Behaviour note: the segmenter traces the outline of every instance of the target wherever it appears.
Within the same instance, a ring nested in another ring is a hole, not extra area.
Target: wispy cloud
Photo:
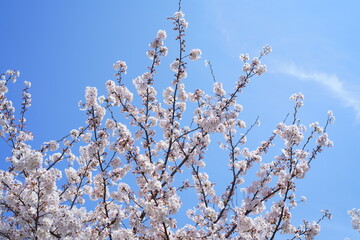
[[[360,124],[360,96],[353,93],[345,83],[345,82],[339,79],[335,74],[331,74],[319,72],[307,72],[301,69],[294,64],[286,64],[286,66],[282,66],[281,71],[282,73],[290,75],[297,78],[301,80],[310,81],[316,82],[323,86],[329,91],[331,92],[333,96],[341,100],[345,106],[353,108],[356,114],[356,119]]]

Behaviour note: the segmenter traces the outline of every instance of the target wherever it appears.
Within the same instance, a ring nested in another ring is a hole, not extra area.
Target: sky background
[[[250,134],[250,145],[267,139],[276,125],[292,110],[292,104],[288,99],[293,92],[302,92],[305,96],[305,105],[300,112],[300,118],[307,125],[315,121],[325,124],[328,109],[333,110],[336,118],[335,124],[330,126],[328,133],[336,145],[318,156],[306,178],[298,183],[298,195],[307,195],[307,203],[298,207],[295,218],[319,219],[321,209],[330,209],[334,220],[322,222],[322,232],[317,239],[324,240],[349,238],[353,240],[360,239],[360,235],[351,228],[350,217],[346,214],[347,210],[360,207],[359,159],[358,155],[360,131],[360,120],[359,45],[360,1],[339,1],[231,0],[183,0],[182,9],[189,24],[186,38],[188,49],[199,48],[203,51],[202,60],[189,64],[188,77],[185,81],[188,89],[203,88],[209,92],[212,88],[212,80],[209,70],[203,63],[206,58],[211,61],[218,81],[222,81],[226,89],[230,90],[240,74],[242,65],[239,59],[240,53],[249,53],[252,58],[258,55],[264,45],[269,44],[274,51],[262,61],[268,66],[268,73],[252,81],[238,99],[244,107],[242,117],[249,125],[259,116],[262,124]],[[45,141],[62,138],[69,130],[82,126],[86,115],[78,109],[77,102],[83,99],[85,86],[95,86],[104,94],[106,80],[114,79],[112,65],[117,60],[127,61],[128,73],[126,77],[130,84],[132,79],[145,72],[150,62],[144,53],[160,28],[168,31],[168,38],[165,43],[169,48],[169,57],[165,59],[158,76],[158,86],[163,89],[173,78],[168,66],[177,54],[175,38],[170,21],[165,19],[177,11],[177,0],[129,1],[114,0],[100,1],[47,1],[3,0],[0,4],[2,11],[0,15],[1,51],[0,66],[1,72],[11,69],[21,70],[21,81],[32,81],[33,104],[27,117],[29,130],[33,131],[35,136],[34,147]],[[21,83],[17,83],[10,95],[16,98],[20,92]],[[216,168],[209,168],[209,175],[216,173]],[[221,185],[221,176],[216,176],[216,181]]]

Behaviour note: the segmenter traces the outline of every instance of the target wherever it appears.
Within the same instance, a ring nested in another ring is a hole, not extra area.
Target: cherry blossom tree
[[[206,93],[200,89],[190,92],[186,90],[187,69],[192,61],[200,60],[202,53],[200,49],[187,50],[185,40],[188,24],[180,8],[173,16],[168,18],[173,23],[179,48],[177,57],[169,67],[174,73],[172,80],[160,95],[154,85],[157,80],[157,71],[168,52],[165,42],[167,35],[164,30],[159,30],[147,53],[150,60],[148,71],[140,75],[132,81],[136,91],[129,90],[129,81],[126,77],[127,66],[124,61],[117,61],[114,65],[116,81],[106,81],[107,96],[99,96],[96,87],[86,87],[85,101],[79,104],[87,117],[84,126],[75,129],[61,139],[46,142],[37,150],[28,144],[33,138],[32,132],[27,130],[25,115],[31,104],[30,83],[26,81],[22,94],[20,111],[15,113],[15,108],[8,96],[10,85],[20,76],[18,71],[9,70],[1,74],[0,89],[0,113],[1,137],[11,150],[11,154],[6,158],[10,168],[0,170],[0,208],[1,214],[0,233],[1,239],[262,239],[279,239],[282,235],[288,239],[313,239],[320,231],[319,221],[332,215],[325,210],[318,221],[305,221],[296,227],[292,221],[292,211],[306,198],[295,195],[297,183],[307,175],[312,162],[323,149],[333,145],[327,134],[327,126],[335,120],[330,110],[323,128],[316,121],[307,128],[298,118],[305,97],[301,94],[293,94],[290,98],[294,103],[293,113],[277,125],[271,134],[253,150],[246,147],[247,139],[258,121],[247,125],[241,118],[242,107],[237,98],[251,81],[266,72],[266,66],[260,61],[271,52],[270,46],[265,46],[258,56],[251,59],[246,53],[239,56],[243,64],[242,73],[232,89],[226,92],[221,82],[217,82],[208,61],[214,81],[212,93]],[[206,173],[206,166],[211,157],[206,153],[210,146],[219,148],[223,153],[222,162],[228,165],[230,180],[224,192],[216,192],[214,178]],[[275,150],[275,141],[282,142],[275,156],[270,156],[269,149]],[[184,201],[194,202],[192,209],[182,210]],[[218,144],[210,141],[220,136],[222,140]],[[187,219],[185,224],[180,224],[179,218]]]

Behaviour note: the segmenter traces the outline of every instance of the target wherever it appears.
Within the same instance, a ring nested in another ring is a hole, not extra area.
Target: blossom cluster
[[[348,213],[351,217],[352,221],[352,225],[353,229],[354,229],[360,232],[360,209],[353,209],[348,212]]]

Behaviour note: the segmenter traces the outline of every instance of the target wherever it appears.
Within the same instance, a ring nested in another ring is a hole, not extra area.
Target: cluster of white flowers
[[[1,80],[0,83],[0,92],[2,95],[8,92],[8,88],[6,86],[6,81],[5,80]]]
[[[353,229],[358,230],[356,231],[360,232],[360,209],[353,209],[349,211],[348,210],[348,214],[351,216],[352,220],[352,225]]]
[[[11,69],[8,70],[4,73],[0,74],[0,79],[3,80],[9,81],[10,79],[12,82],[16,82],[17,78],[20,77],[20,71],[16,70],[9,70]]]
[[[295,93],[291,95],[290,100],[294,101],[295,103],[296,101],[296,107],[299,108],[303,106],[304,96],[302,93]]]
[[[328,115],[329,123],[332,124],[335,122],[335,118],[333,113],[330,109],[328,112]]]
[[[250,59],[250,58],[249,54],[241,54],[239,57],[241,61],[245,62],[244,63]]]
[[[250,75],[254,74],[258,76],[259,76],[266,72],[267,70],[267,66],[263,64],[261,64],[260,58],[257,57],[253,58],[251,62],[247,62],[251,59],[250,58],[249,54],[241,54],[239,58],[244,63],[242,69],[248,76],[252,76]],[[260,56],[264,55],[262,52]]]
[[[197,60],[201,58],[202,51],[199,49],[192,49],[190,52],[190,57],[189,55],[190,60]]]
[[[260,55],[263,56],[263,55],[267,55],[272,52],[272,48],[268,45],[267,45],[263,47],[263,50]]]
[[[309,124],[310,128],[314,128],[314,132],[315,131],[319,134],[323,133],[323,129],[321,126],[320,127],[318,122],[313,122],[315,123],[311,123],[310,126]]]
[[[316,142],[319,146],[324,147],[331,147],[333,146],[333,142],[330,140],[329,139],[327,133],[325,133],[320,136],[319,137]]]
[[[185,30],[188,26],[188,22],[186,22],[186,20],[184,18],[185,14],[181,11],[177,11],[179,12],[175,12],[173,16],[174,20],[179,21],[180,24]]]
[[[179,11],[174,13],[174,18],[177,19],[183,18],[185,15],[182,11]]]
[[[156,37],[155,37],[154,41],[149,44],[150,48],[153,48],[149,50],[146,53],[149,58],[149,59],[154,60],[154,63],[157,67],[160,63],[158,56],[159,57],[163,57],[167,56],[168,50],[169,49],[165,46],[164,45],[164,40],[166,39],[167,35],[165,30],[159,30]]]
[[[215,82],[213,85],[213,90],[216,95],[221,96],[225,96],[226,94],[225,90],[224,90],[221,82]]]
[[[97,102],[97,89],[94,87],[86,87],[85,94],[86,100],[86,104],[87,108],[90,108],[96,106]]]
[[[278,124],[277,129],[273,132],[278,135],[284,140],[285,140],[285,144],[288,146],[292,146],[294,144],[299,145],[303,139],[304,138],[303,134],[300,129],[298,125],[291,125],[287,126],[282,122]]]
[[[127,67],[127,66],[126,62],[122,61],[117,61],[113,66],[114,70],[124,73],[126,73]]]
[[[180,64],[179,60],[176,60],[170,64],[170,69],[174,72],[178,72]]]

